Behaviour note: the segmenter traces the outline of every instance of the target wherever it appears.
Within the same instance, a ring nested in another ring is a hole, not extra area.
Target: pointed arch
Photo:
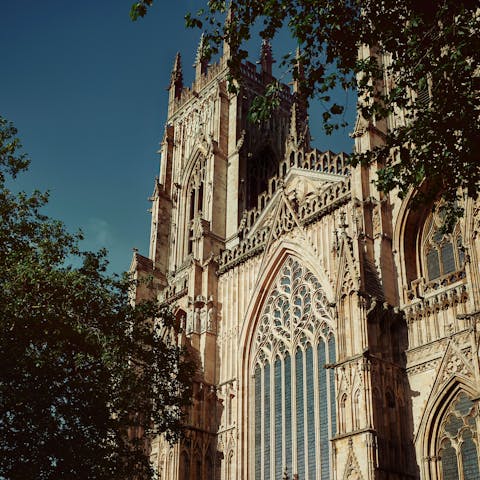
[[[460,470],[464,467],[465,459],[460,460],[464,454],[460,447],[462,442],[455,441],[455,433],[445,434],[445,428],[449,429],[448,421],[460,399],[464,398],[468,399],[478,416],[478,403],[479,391],[467,380],[463,377],[455,376],[432,398],[428,402],[427,407],[424,412],[415,440],[417,446],[418,458],[423,458],[427,460],[422,466],[424,470],[422,476],[425,480],[459,478],[454,476],[447,477],[442,474],[444,467],[441,460],[443,451],[445,458],[456,458],[459,463],[451,466],[453,472],[456,468]],[[458,424],[457,430],[462,433],[468,430],[468,424],[461,418],[461,414],[456,413],[456,420]],[[477,445],[480,439],[479,434],[475,426],[470,428],[470,433]],[[475,450],[475,456],[478,463],[478,450]],[[477,462],[474,467],[480,470],[480,466]],[[449,438],[454,438],[453,443],[449,443]],[[472,451],[468,454],[472,458]],[[460,426],[463,420],[464,427]]]
[[[204,208],[205,186],[207,182],[207,152],[201,146],[197,146],[192,153],[186,163],[182,174],[180,183],[183,187],[180,193],[180,198],[177,215],[177,225],[180,236],[177,240],[178,257],[177,261],[181,263],[186,256],[193,253],[193,222],[200,214],[205,215]]]
[[[412,255],[412,252],[417,252],[423,228],[419,228],[424,222],[429,212],[428,206],[422,204],[415,208],[411,207],[417,192],[412,189],[407,195],[401,204],[396,222],[394,222],[394,236],[393,240],[394,250],[399,253],[399,259],[398,266],[402,285],[408,285],[417,278],[420,267],[417,260],[417,255]]]
[[[440,280],[450,282],[455,281],[465,267],[464,246],[470,244],[471,229],[466,227],[471,225],[472,200],[467,200],[464,205],[465,209],[463,218],[458,221],[451,233],[447,234],[441,234],[442,217],[439,207],[442,202],[440,197],[432,199],[427,203],[421,201],[417,206],[415,203],[419,195],[419,191],[411,190],[401,204],[398,212],[397,221],[394,221],[393,244],[393,250],[398,253],[397,267],[399,271],[398,281],[400,286],[407,287],[399,290],[404,292],[404,301],[408,301],[408,297],[415,288],[412,284],[420,280],[427,284]],[[426,189],[422,187],[420,193]]]
[[[251,209],[257,207],[258,196],[268,188],[268,180],[278,174],[279,160],[280,157],[269,144],[262,144],[256,151],[247,161],[246,170],[246,209]]]
[[[341,238],[338,252],[337,271],[338,272],[335,287],[335,300],[337,301],[344,295],[348,295],[351,291],[358,290],[359,286],[359,280],[360,276],[356,264],[350,238],[345,235]]]
[[[234,456],[235,458],[234,451],[230,450],[227,455],[226,469],[225,476],[226,480],[233,480],[236,478],[235,473]]]
[[[183,478],[187,479],[190,478],[190,459],[188,453],[184,450],[183,449],[180,455],[180,462],[179,467],[180,469],[179,474],[179,478]]]
[[[318,258],[310,247],[302,246],[302,248],[295,243],[284,240],[278,243],[274,250],[269,252],[268,259],[262,267],[260,276],[258,278],[254,290],[256,293],[250,300],[243,319],[239,337],[239,343],[240,351],[244,352],[249,351],[249,340],[252,336],[252,332],[256,327],[257,322],[261,307],[262,307],[278,272],[288,257],[292,257],[297,259],[301,259],[301,263],[317,278],[325,295],[325,301],[328,306],[334,303],[334,292],[325,269],[318,263]],[[245,354],[241,359],[242,362],[246,361]]]
[[[198,162],[202,159],[206,162],[207,156],[208,158],[208,153],[206,149],[201,145],[197,145],[193,150],[184,165],[183,172],[181,179],[181,185],[187,185],[188,182]]]
[[[240,346],[242,353],[241,376],[245,384],[242,406],[245,417],[249,419],[251,424],[243,438],[247,458],[245,468],[250,469],[253,478],[280,478],[285,468],[298,473],[302,477],[328,479],[330,474],[330,439],[336,428],[336,407],[331,398],[334,393],[332,378],[325,370],[324,366],[335,358],[334,332],[335,326],[329,300],[319,280],[302,259],[284,248],[274,259],[277,264],[271,264],[259,285],[257,298],[252,299],[252,308],[245,319],[240,339]],[[320,400],[315,400],[315,392],[320,392]]]
[[[242,392],[238,400],[238,413],[244,418],[248,419],[248,428],[242,429],[237,461],[238,468],[244,471],[250,471],[255,468],[255,462],[252,462],[251,453],[253,443],[249,437],[249,432],[254,431],[254,419],[249,410],[248,398],[254,398],[254,379],[252,375],[250,357],[255,330],[259,319],[262,308],[277,274],[288,257],[300,259],[305,268],[309,270],[317,278],[323,289],[328,306],[333,302],[333,290],[325,271],[319,263],[318,258],[311,248],[301,248],[295,243],[283,239],[274,247],[260,270],[261,272],[254,289],[256,293],[251,298],[241,325],[238,344],[239,357],[238,374]],[[326,351],[325,358],[331,363],[335,361],[335,325],[332,325],[332,331],[327,345],[323,347]],[[285,438],[285,442],[282,447],[282,454],[287,464],[291,463],[291,444],[292,440],[291,434]],[[287,350],[283,356],[282,371],[284,375],[291,375],[293,359]],[[329,432],[336,432],[336,427],[334,415],[336,411],[335,404],[329,409],[333,414]],[[333,370],[328,377],[330,395],[334,394],[334,385]],[[283,417],[285,422],[289,421],[287,410]],[[284,385],[284,393],[288,395],[288,385]],[[290,454],[286,453],[290,444]],[[327,377],[326,372],[322,369],[325,378]]]

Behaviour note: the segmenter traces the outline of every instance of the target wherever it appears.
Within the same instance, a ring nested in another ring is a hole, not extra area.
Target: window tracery
[[[452,233],[448,234],[441,233],[442,221],[441,208],[436,208],[428,218],[424,228],[422,251],[422,259],[424,275],[428,283],[446,276],[462,269],[464,264],[464,253],[462,244],[462,240],[459,223],[456,225]]]
[[[333,372],[325,369],[325,364],[335,362],[335,345],[332,320],[327,307],[328,303],[320,284],[314,275],[292,257],[289,257],[277,275],[261,314],[254,339],[252,368],[254,396],[252,400],[252,412],[255,424],[253,437],[254,445],[254,478],[260,480],[281,479],[285,469],[304,479],[330,479],[330,440],[336,429],[335,395]],[[315,399],[315,392],[319,392],[319,399]]]
[[[456,397],[445,414],[441,424],[437,444],[438,457],[440,460],[441,478],[445,480],[476,479],[480,478],[480,466],[478,452],[478,433],[476,425],[476,418],[478,415],[478,408],[467,394],[462,391]]]
[[[187,255],[193,253],[194,231],[194,220],[200,216],[202,217],[204,200],[204,192],[206,164],[204,156],[200,156],[197,160],[189,179],[187,190],[187,202],[186,211],[188,214],[186,225],[187,251]]]

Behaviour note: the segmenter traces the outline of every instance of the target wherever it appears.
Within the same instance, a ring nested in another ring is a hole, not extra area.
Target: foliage
[[[227,23],[221,18],[226,10],[226,0],[209,0],[207,8],[194,16],[186,15],[187,25],[208,30],[207,40],[218,48],[225,39],[235,53],[230,62],[233,75],[239,78],[239,64],[248,54],[240,47],[250,36],[254,25],[261,24],[260,36],[270,40],[285,25],[300,48],[300,62],[305,72],[299,80],[305,96],[318,98],[327,105],[323,117],[325,129],[330,132],[339,126],[343,107],[334,103],[329,93],[336,87],[358,90],[360,119],[370,127],[377,128],[384,143],[369,152],[353,155],[351,163],[373,163],[379,167],[377,185],[386,192],[396,189],[402,197],[413,187],[418,188],[423,184],[423,191],[432,196],[442,193],[448,204],[447,223],[454,221],[459,209],[452,208],[461,188],[474,198],[478,193],[480,170],[476,147],[479,143],[480,31],[480,13],[477,2],[470,0],[385,0],[381,2],[373,0],[232,0],[229,6],[230,15]],[[283,58],[283,65],[291,69],[294,77],[299,77],[296,60],[288,52]],[[137,12],[143,16],[154,1],[144,0],[136,4]],[[359,59],[358,48],[364,45],[371,45],[371,54]],[[263,109],[270,102],[264,101],[258,104]],[[258,114],[253,118],[263,118],[266,114]]]
[[[29,161],[19,150],[21,146],[12,125],[0,117],[0,289],[0,479],[57,479],[86,478],[105,479],[152,478],[144,438],[157,432],[164,432],[174,441],[181,433],[181,412],[189,402],[191,365],[182,359],[180,348],[163,340],[173,331],[174,319],[171,313],[151,301],[134,306],[130,302],[131,282],[126,277],[107,276],[105,253],[80,252],[78,245],[81,236],[68,233],[62,223],[48,218],[40,212],[49,196],[36,191],[31,195],[12,192],[8,187],[17,175],[28,168]],[[80,267],[68,266],[76,260]]]

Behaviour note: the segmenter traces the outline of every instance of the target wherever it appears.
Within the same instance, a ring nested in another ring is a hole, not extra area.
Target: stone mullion
[[[266,459],[270,462],[270,479],[275,479],[275,363],[274,358],[270,358],[270,383],[269,387],[270,391],[270,412],[269,417],[270,423],[267,427],[270,431],[269,440],[270,438],[270,459]]]
[[[456,453],[457,459],[457,465],[459,480],[471,480],[468,478],[465,479],[463,468],[463,464],[460,445],[459,446],[458,440],[458,436],[457,438],[454,447]],[[453,446],[453,441],[452,444]]]
[[[329,374],[325,374],[326,384],[326,394],[327,406],[328,428],[328,435],[331,440],[335,434],[333,431],[332,419],[332,399],[330,397],[330,392],[332,391],[332,387],[331,382],[333,377],[333,382],[335,376]],[[323,338],[324,343],[325,355],[325,362],[330,363],[331,356],[330,347],[330,341],[329,343],[326,337],[324,340]],[[332,469],[334,459],[331,456],[330,460]],[[339,423],[337,418],[337,430],[339,430]],[[338,390],[333,385],[335,392]],[[334,403],[337,399],[333,399]],[[317,478],[321,478],[320,476]],[[345,423],[346,426],[346,420]],[[335,476],[335,470],[334,473]]]
[[[292,474],[298,471],[297,448],[297,418],[296,411],[297,413],[296,396],[297,398],[296,392],[297,388],[296,381],[296,349],[292,344],[291,355],[291,413],[291,427],[292,449]]]
[[[282,415],[282,425],[281,429],[282,433],[282,469],[286,464],[286,440],[285,442],[286,436],[286,406],[285,397],[286,393],[285,380],[285,367],[284,358],[282,354],[281,361],[281,393]]]
[[[261,448],[260,446],[261,458],[261,480],[267,480],[264,478],[265,468],[265,457],[264,453],[265,449],[264,440],[265,424],[264,426],[265,417],[265,413],[264,409],[265,403],[264,401],[265,397],[265,365],[262,364],[261,373],[261,384],[260,407],[260,412],[261,410],[260,416],[261,420],[260,425],[261,423],[260,432],[260,440]]]
[[[320,404],[319,395],[315,393],[314,398],[315,420],[315,438],[316,446],[315,450],[317,459],[321,459],[321,452],[320,429]],[[314,388],[314,392],[318,393],[320,390],[319,379],[318,356],[318,339],[317,342],[313,348],[313,362]],[[321,461],[316,461],[316,467],[315,478],[321,479]],[[320,339],[321,342],[321,336]]]
[[[302,349],[303,376],[303,407],[304,425],[303,432],[304,454],[305,476],[306,480],[309,478],[308,451],[308,410],[308,399],[307,376],[307,358],[306,351],[307,347],[304,349],[306,350]]]

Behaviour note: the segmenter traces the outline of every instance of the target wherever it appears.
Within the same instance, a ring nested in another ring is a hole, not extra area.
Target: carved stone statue
[[[201,332],[203,332],[206,330],[207,326],[207,311],[206,306],[203,306],[201,310],[200,311]]]
[[[216,330],[215,325],[215,309],[213,305],[211,305],[208,310],[207,317],[207,330],[210,332],[215,333]]]
[[[189,309],[187,313],[186,332],[187,334],[192,332],[194,328],[194,318],[193,309]]]
[[[198,308],[195,309],[194,320],[194,329],[198,334],[201,330],[201,324],[200,309]]]

